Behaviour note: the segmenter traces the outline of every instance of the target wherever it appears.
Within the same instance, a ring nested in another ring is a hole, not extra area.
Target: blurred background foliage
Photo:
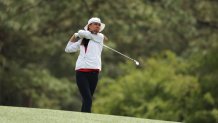
[[[100,75],[100,80],[94,98],[93,111],[97,113],[119,115],[163,120],[180,121],[194,123],[218,123],[218,52],[218,25],[217,0],[136,0],[113,0],[109,1],[101,0],[66,0],[62,1],[58,0],[21,0],[17,1],[13,0],[0,0],[0,105],[33,107],[79,111],[81,104],[81,98],[75,83],[75,75],[74,68],[78,53],[72,54],[65,54],[64,49],[71,35],[84,27],[90,17],[96,16],[101,18],[106,25],[106,29],[102,32],[111,40],[106,44],[120,51],[121,52],[139,60],[141,64],[138,68],[131,62],[113,52],[104,49],[102,56],[103,68]]]

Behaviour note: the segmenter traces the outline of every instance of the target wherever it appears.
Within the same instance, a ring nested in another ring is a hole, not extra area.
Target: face
[[[89,24],[88,28],[90,32],[94,33],[98,33],[100,29],[101,24],[99,23],[94,23],[96,22]]]

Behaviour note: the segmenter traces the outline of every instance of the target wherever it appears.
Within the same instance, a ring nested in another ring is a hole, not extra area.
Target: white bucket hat
[[[103,31],[104,27],[105,29],[105,24],[103,22],[102,24],[100,18],[95,17],[91,17],[93,18],[89,19],[88,24],[83,28],[86,30],[88,30],[88,25],[92,23],[100,23],[101,24],[99,32]]]

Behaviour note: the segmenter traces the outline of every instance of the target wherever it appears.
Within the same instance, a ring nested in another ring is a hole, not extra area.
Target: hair
[[[83,46],[87,47],[90,39],[83,38],[81,44],[81,45],[85,45]]]

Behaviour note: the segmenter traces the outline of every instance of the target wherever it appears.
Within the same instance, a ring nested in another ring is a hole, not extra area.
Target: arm
[[[70,53],[75,52],[79,50],[81,41],[77,41],[80,39],[76,36],[79,34],[75,33],[70,39],[65,49],[65,52]]]
[[[80,30],[78,32],[78,37],[82,39],[82,38],[91,39],[92,39],[91,32],[90,31]]]
[[[74,33],[74,34],[70,39],[69,41],[74,42],[78,41],[79,40],[78,33]]]

